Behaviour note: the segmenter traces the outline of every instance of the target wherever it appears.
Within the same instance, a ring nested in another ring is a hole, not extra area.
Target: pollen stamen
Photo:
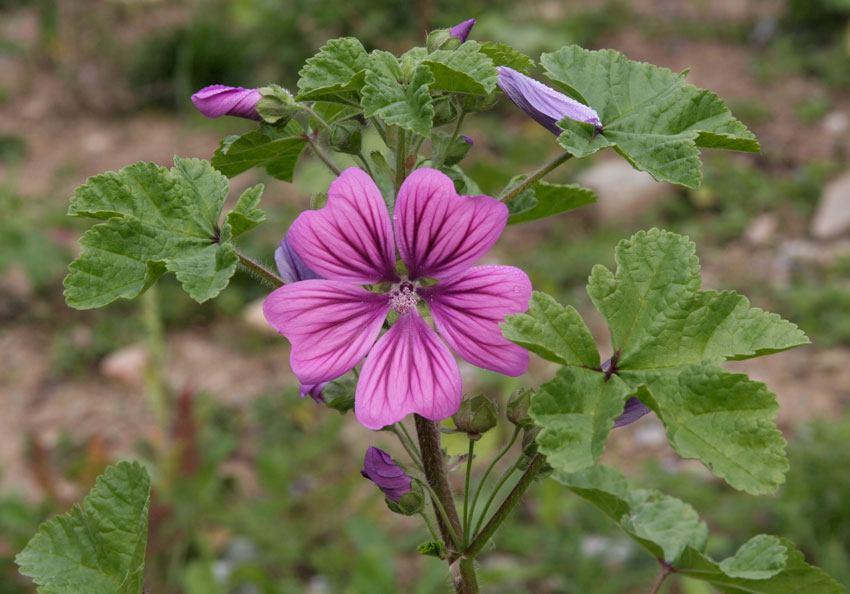
[[[393,310],[399,314],[403,314],[407,313],[416,307],[420,297],[416,294],[415,286],[408,282],[402,282],[391,292],[390,299],[390,305]]]

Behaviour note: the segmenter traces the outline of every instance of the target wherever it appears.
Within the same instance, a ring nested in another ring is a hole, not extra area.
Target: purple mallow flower
[[[636,397],[630,397],[626,402],[623,413],[617,418],[614,424],[614,428],[616,428],[631,424],[652,411],[647,407]]]
[[[216,118],[227,115],[257,120],[261,119],[255,108],[262,97],[258,89],[248,89],[217,84],[201,89],[191,96],[191,100],[195,107],[205,116],[209,118]]]
[[[462,43],[466,41],[470,33],[476,22],[477,21],[473,18],[457,24],[449,29],[449,34],[453,37],[457,39]]]
[[[461,403],[461,379],[458,366],[449,348],[479,367],[514,376],[524,373],[528,365],[528,352],[502,337],[499,325],[507,315],[527,310],[532,286],[525,272],[510,266],[472,266],[492,248],[507,223],[508,208],[490,196],[458,196],[450,178],[437,170],[424,168],[413,171],[400,188],[392,220],[376,183],[362,169],[348,168],[330,185],[326,207],[299,214],[286,239],[305,264],[322,278],[289,283],[271,293],[264,302],[265,319],[291,342],[291,367],[302,384],[316,384],[338,378],[365,359],[355,391],[355,415],[362,425],[376,430],[416,413],[435,421],[454,415]],[[420,304],[429,306],[436,333],[419,312]],[[387,333],[379,336],[390,311],[397,319]],[[407,269],[403,275],[396,271],[396,249]],[[375,284],[389,287],[385,293],[375,292]]]
[[[545,85],[540,82],[506,66],[497,67],[499,74],[498,85],[508,98],[535,120],[553,133],[560,135],[562,131],[557,125],[558,121],[568,118],[584,123],[592,124],[598,129],[602,129],[602,124],[595,110]]]
[[[401,467],[396,464],[388,453],[376,447],[368,447],[364,459],[364,464],[361,475],[376,484],[388,499],[396,503],[406,494],[411,491],[412,480]]]
[[[319,278],[319,276],[308,267],[295,252],[292,248],[288,239],[288,234],[281,241],[274,254],[275,261],[277,269],[284,283],[288,284],[300,281]]]

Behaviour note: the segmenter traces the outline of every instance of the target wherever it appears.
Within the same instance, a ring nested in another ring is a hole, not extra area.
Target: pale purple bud
[[[276,266],[283,281],[287,284],[300,281],[319,278],[319,276],[309,268],[292,248],[287,239],[287,236],[284,236],[274,254]]]
[[[454,26],[449,29],[449,35],[457,39],[462,43],[466,41],[470,33],[476,22],[476,19],[472,18],[464,21]]]
[[[590,107],[585,105],[534,79],[506,66],[500,66],[498,84],[507,97],[536,121],[555,134],[561,134],[562,130],[557,126],[557,122],[567,118],[580,122],[594,125],[598,129],[602,129],[602,124],[596,111]]]
[[[209,118],[216,118],[227,115],[256,120],[261,119],[256,110],[257,103],[261,100],[261,92],[257,89],[248,89],[217,84],[201,89],[191,96],[191,100],[195,107],[205,116]]]
[[[466,135],[461,135],[462,140],[467,144],[471,146],[475,145],[473,140],[470,136]]]
[[[324,382],[316,384],[302,384],[300,387],[300,394],[302,398],[309,395],[317,404],[325,404],[325,401],[323,393],[325,386],[330,382]]]
[[[634,422],[652,411],[647,407],[636,397],[631,397],[626,402],[623,413],[617,418],[614,424],[615,428],[624,426]]]
[[[412,480],[401,467],[396,464],[388,453],[376,447],[369,447],[364,458],[364,464],[361,475],[375,483],[389,500],[398,503],[401,497],[411,491]]]

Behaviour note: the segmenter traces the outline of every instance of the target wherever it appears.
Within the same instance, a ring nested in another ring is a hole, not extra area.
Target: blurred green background
[[[580,307],[604,346],[606,339],[583,289],[592,264],[611,263],[615,242],[639,228],[661,225],[696,240],[707,285],[744,291],[757,305],[779,312],[810,333],[814,346],[734,366],[771,386],[781,402],[780,423],[790,442],[792,469],[778,496],[756,498],[731,491],[698,466],[677,459],[652,416],[613,434],[605,458],[642,486],[658,487],[695,505],[712,528],[711,551],[722,556],[759,531],[789,536],[815,561],[850,586],[850,249],[850,2],[843,0],[608,0],[587,1],[213,0],[0,0],[0,530],[0,594],[32,592],[10,561],[42,519],[80,499],[106,464],[124,456],[146,460],[155,481],[147,585],[151,594],[447,593],[445,565],[415,552],[427,535],[417,522],[388,513],[376,490],[358,475],[363,452],[370,443],[398,452],[386,433],[370,433],[348,418],[298,398],[285,341],[267,331],[258,308],[264,291],[240,275],[215,302],[197,307],[168,279],[140,300],[90,312],[71,311],[62,302],[61,279],[84,225],[63,216],[69,195],[87,176],[143,159],[167,164],[174,153],[209,158],[222,136],[248,129],[244,120],[206,121],[192,110],[188,97],[197,87],[216,82],[251,86],[271,81],[293,87],[299,67],[328,38],[355,34],[368,46],[400,51],[423,42],[425,31],[476,16],[473,38],[505,41],[534,56],[570,43],[617,49],[637,58],[680,70],[690,67],[690,80],[719,93],[760,138],[764,152],[756,155],[705,155],[704,184],[696,192],[656,183],[604,155],[567,167],[559,176],[592,186],[601,197],[598,206],[508,231],[494,258],[526,268],[536,286]],[[490,593],[644,593],[655,571],[654,563],[596,511],[545,480],[497,538],[497,551],[481,559],[482,587]],[[551,136],[504,101],[496,109],[470,121],[467,133],[476,140],[467,169],[485,190],[497,191],[512,174],[530,170],[556,149]],[[270,221],[246,239],[246,250],[266,262],[292,218],[330,179],[318,163],[304,158],[291,186],[250,172],[233,180],[236,190],[264,180]],[[504,395],[516,382],[464,368],[466,389]],[[663,593],[708,594],[704,584],[669,579]],[[487,457],[506,436],[489,434],[478,449]],[[531,372],[540,380],[552,371],[537,361]]]

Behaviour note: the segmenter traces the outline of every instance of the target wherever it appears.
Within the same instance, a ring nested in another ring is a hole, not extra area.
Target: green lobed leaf
[[[262,125],[258,128],[240,136],[229,136],[222,140],[211,161],[213,166],[228,177],[233,177],[255,167],[263,167],[270,176],[283,181],[292,182],[296,163],[308,142],[294,122],[290,122],[285,128],[281,129],[268,125]]]
[[[509,316],[502,325],[503,334],[508,339],[547,360],[564,365],[571,365],[598,368],[601,363],[594,339],[579,313],[571,306],[562,306],[552,297],[536,290],[532,295],[528,312]]]
[[[784,438],[774,422],[778,407],[774,396],[764,384],[750,380],[744,374],[732,374],[712,365],[695,365],[671,372],[620,372],[624,381],[634,387],[641,386],[637,396],[658,415],[664,424],[670,444],[682,458],[699,459],[715,474],[737,489],[756,494],[772,492],[782,483],[788,468]]]
[[[480,44],[479,51],[490,58],[495,66],[506,66],[523,73],[528,74],[534,67],[535,63],[530,57],[504,43],[491,41],[485,41]]]
[[[607,377],[600,371],[563,366],[552,380],[542,385],[532,398],[530,414],[535,423],[542,429],[536,439],[539,449],[546,457],[547,463],[556,469],[566,472],[575,472],[594,465],[603,452],[604,445],[616,419],[623,411],[625,400],[631,390],[618,376]]]
[[[396,58],[387,52],[377,50],[371,54],[371,65],[366,73],[361,102],[366,117],[378,117],[389,125],[395,125],[423,136],[428,136],[432,128],[434,109],[429,89],[434,80],[430,70],[425,66],[421,65],[415,67],[409,81],[403,81],[401,69]]]
[[[258,207],[264,188],[263,184],[258,184],[245,190],[238,199],[232,211],[227,214],[226,221],[231,233],[231,238],[236,238],[254,228],[266,220],[266,214]]]
[[[93,177],[76,190],[68,214],[108,220],[91,228],[81,239],[82,253],[71,264],[64,282],[66,303],[75,308],[86,309],[103,306],[117,299],[136,297],[167,271],[173,272],[189,295],[199,302],[215,297],[228,283],[236,268],[238,257],[230,241],[233,232],[227,219],[221,229],[218,223],[229,185],[226,177],[214,169],[207,160],[174,158],[174,168],[169,170],[151,163],[136,163],[117,172],[110,172]],[[255,188],[241,201],[240,210],[230,221],[238,221],[240,232],[244,232],[249,219],[256,221],[259,212],[255,207],[259,189]]]
[[[67,513],[44,522],[22,552],[17,555],[16,560],[22,574],[31,577],[38,587],[39,594],[65,594],[81,592],[88,594],[141,594],[143,589],[144,565],[148,526],[148,511],[150,499],[150,479],[144,468],[138,463],[123,462],[109,468],[97,480],[95,486],[80,506],[76,506]]]
[[[528,222],[552,216],[594,203],[597,198],[593,191],[576,184],[565,185],[539,181],[510,201],[508,205],[510,213],[507,224],[515,224]],[[524,176],[518,176],[509,181],[509,187],[521,181]]]
[[[676,367],[701,362],[748,358],[781,351],[808,343],[808,339],[797,326],[763,310],[751,307],[745,297],[730,291],[720,292],[700,291],[700,270],[694,244],[683,236],[656,229],[642,231],[619,243],[615,252],[616,274],[601,266],[594,266],[588,285],[588,294],[609,324],[613,347],[619,354],[619,367],[623,369],[652,369]]]
[[[550,78],[562,84],[567,92],[597,110],[605,129],[599,134],[590,126],[566,120],[559,124],[564,130],[558,141],[575,156],[586,156],[606,147],[614,147],[636,168],[648,172],[656,179],[696,188],[701,180],[700,148],[713,148],[756,152],[760,148],[753,134],[733,116],[721,99],[711,92],[686,83],[685,76],[650,64],[628,60],[623,54],[612,50],[591,51],[572,45],[541,56],[541,62]]]
[[[369,65],[369,57],[359,39],[348,37],[330,40],[322,46],[317,54],[308,59],[299,73],[297,100],[313,100],[322,99],[328,101],[335,101],[339,95],[358,90],[362,84],[364,74]]]
[[[708,531],[691,506],[675,498],[653,491],[631,490],[621,474],[610,467],[596,466],[577,473],[555,472],[552,477],[598,508],[618,524],[626,533],[658,559],[667,562],[676,574],[707,582],[727,594],[837,594],[846,591],[822,570],[807,564],[802,554],[788,540],[766,535],[756,536],[740,547],[734,555],[718,563],[703,553]]]
[[[477,95],[487,95],[495,89],[498,78],[498,73],[490,57],[484,53],[480,51],[480,43],[471,40],[465,42],[456,49],[452,50],[437,50],[428,55],[423,61],[430,69],[434,77],[431,88],[453,93],[461,93]]]

